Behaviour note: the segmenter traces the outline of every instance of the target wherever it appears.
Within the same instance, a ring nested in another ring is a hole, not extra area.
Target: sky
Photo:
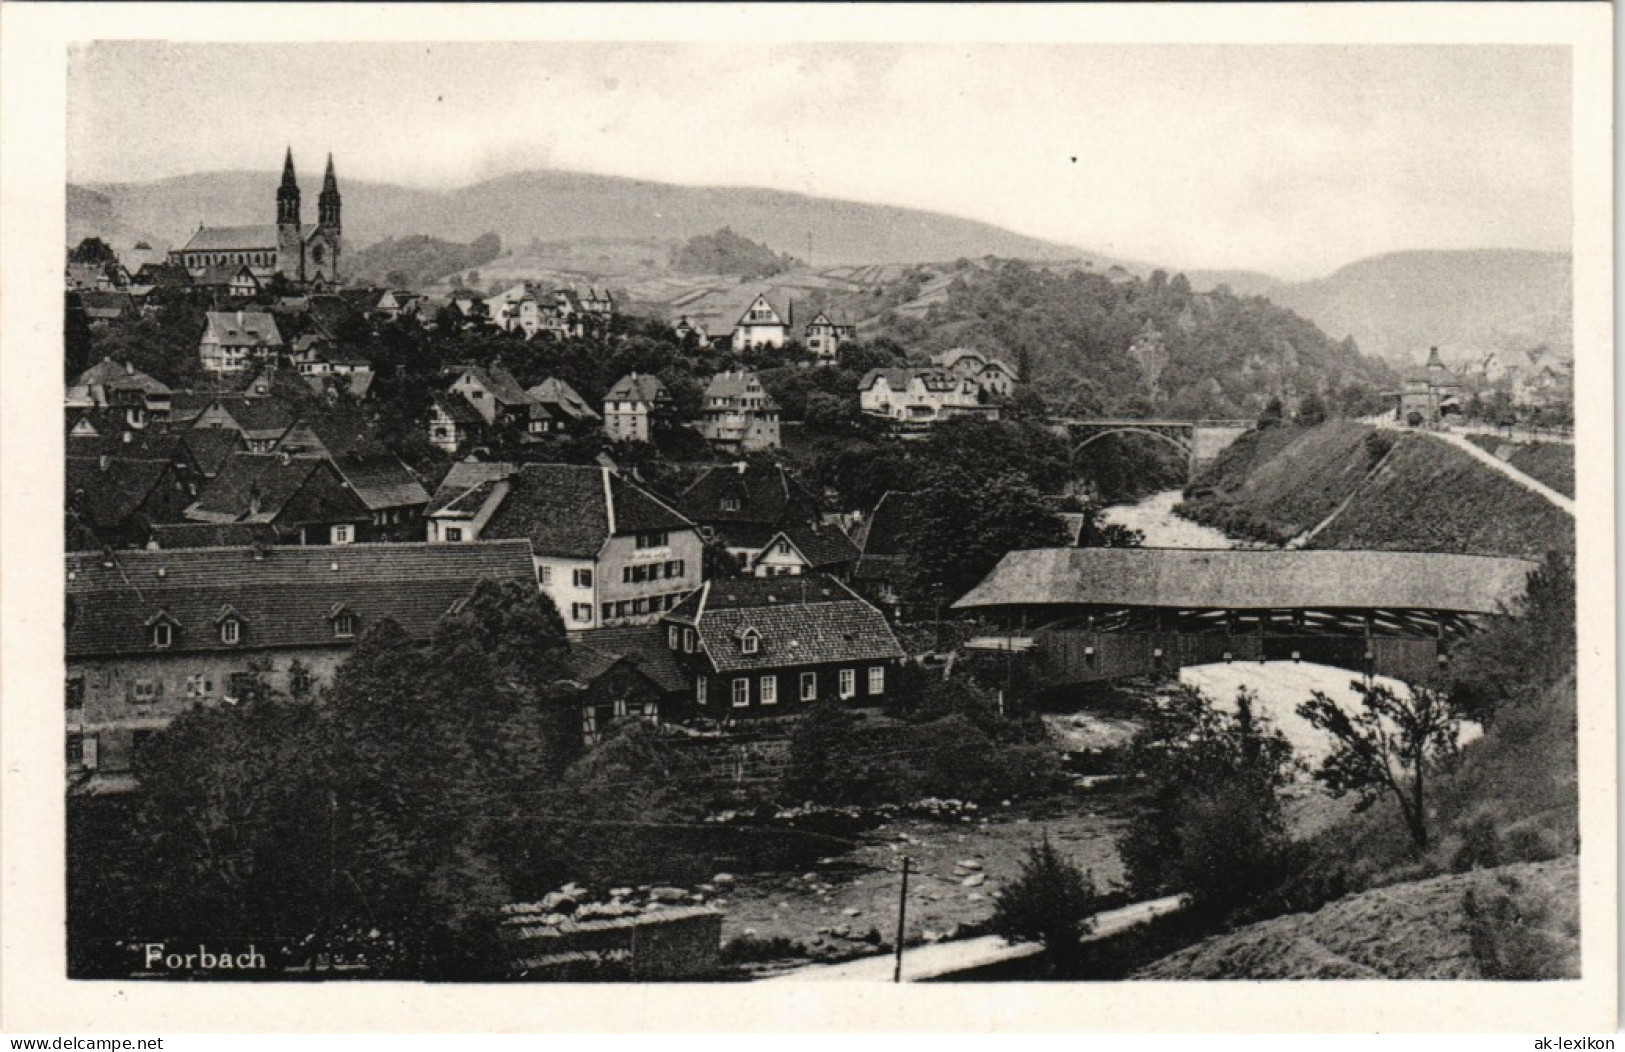
[[[935,210],[1131,260],[1190,269],[1251,269],[1290,279],[1315,278],[1362,257],[1406,248],[1570,248],[1572,218],[1570,54],[1566,48],[1518,46],[675,44],[190,44],[120,41],[73,48],[69,62],[68,175],[75,183],[140,181],[209,170],[277,169],[288,143],[308,168],[332,150],[344,177],[444,189],[526,169],[548,167],[694,185],[754,186]]]

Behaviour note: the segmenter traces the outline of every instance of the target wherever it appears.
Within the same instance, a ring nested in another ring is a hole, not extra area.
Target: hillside
[[[799,251],[812,239],[811,258],[820,265],[904,263],[992,255],[1051,260],[1077,257],[1078,249],[1016,234],[992,225],[926,211],[821,198],[773,190],[729,187],[692,187],[556,170],[524,172],[442,192],[345,178],[340,157],[346,239],[360,248],[393,235],[424,234],[464,244],[495,228],[510,246],[537,240],[655,238],[676,247],[689,238],[729,227],[741,237]],[[179,244],[202,221],[218,226],[271,221],[277,172],[211,172],[138,183],[87,186],[105,205],[79,191],[69,194],[69,230],[110,223]],[[306,211],[313,209],[317,172],[305,172]]]
[[[1263,298],[1196,292],[1184,277],[1157,272],[1144,279],[1115,266],[1040,266],[1008,261],[961,261],[951,266],[921,268],[858,299],[876,319],[871,331],[924,354],[959,346],[985,348],[1006,358],[1065,415],[1111,414],[1251,418],[1280,390],[1314,391],[1351,412],[1369,412],[1375,393],[1394,381],[1388,368],[1347,343],[1334,340],[1311,323]]]
[[[1575,541],[1573,517],[1450,445],[1420,434],[1400,435],[1392,454],[1361,487],[1349,505],[1311,543],[1310,547],[1451,552],[1540,558],[1550,550],[1573,554]]]
[[[352,254],[347,263],[347,280],[417,288],[431,283],[441,276],[479,267],[497,258],[501,252],[501,241],[495,233],[486,233],[468,245],[422,235],[385,239]]]
[[[1250,431],[1228,448],[1188,487],[1191,499],[1179,507],[1179,514],[1237,537],[1281,545],[1316,527],[1352,496],[1388,449],[1389,442],[1373,437],[1378,433],[1370,426],[1339,419],[1314,428],[1280,427]]]
[[[1384,432],[1350,421],[1332,421],[1315,428],[1282,427],[1244,435],[1190,484],[1178,514],[1239,538],[1284,544],[1321,524],[1321,531],[1306,539],[1309,547],[1452,552],[1539,558],[1549,551],[1573,552],[1573,518],[1543,499],[1449,445],[1423,434]]]
[[[1318,281],[1277,285],[1263,291],[1271,300],[1310,319],[1335,338],[1352,335],[1363,351],[1395,362],[1420,363],[1430,346],[1439,346],[1450,360],[1471,351],[1524,350],[1543,344],[1564,357],[1572,354],[1571,258],[1563,253],[1505,250],[1399,252],[1359,260]]]
[[[1133,977],[1152,980],[1261,980],[1390,979],[1473,980],[1520,977],[1571,978],[1579,977],[1579,909],[1577,857],[1543,862],[1523,863],[1380,888],[1333,902],[1313,913],[1286,915],[1219,936],[1150,964]],[[1502,935],[1503,943],[1488,942],[1501,950],[1515,937],[1523,951],[1521,962],[1536,975],[1504,976],[1486,968],[1489,947],[1482,941],[1475,947],[1474,924],[1463,903],[1470,891],[1478,902],[1510,901],[1522,909],[1525,921],[1514,936]]]

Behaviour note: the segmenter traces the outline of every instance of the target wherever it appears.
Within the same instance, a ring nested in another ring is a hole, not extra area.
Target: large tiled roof
[[[157,394],[166,394],[172,391],[167,385],[127,364],[120,364],[105,356],[102,361],[83,372],[76,380],[74,386],[88,387],[97,385],[112,389],[136,389]]]
[[[66,505],[72,516],[82,525],[94,531],[112,531],[126,525],[131,516],[169,479],[170,463],[165,459],[108,458],[104,468],[102,458],[68,455],[65,466]]]
[[[633,373],[619,379],[605,395],[605,401],[631,401],[651,402],[666,401],[670,399],[669,393],[663,382],[655,375]]]
[[[670,619],[695,624],[705,654],[719,673],[802,665],[899,659],[905,655],[883,614],[839,583],[820,574],[797,577],[713,579],[669,614]],[[754,630],[760,641],[755,653],[745,653],[740,641],[747,630]]]
[[[886,491],[869,517],[858,527],[856,540],[862,552],[854,572],[854,578],[860,580],[891,581],[901,573],[906,553],[903,540],[910,519],[913,494],[897,491]]]
[[[194,428],[183,432],[183,439],[200,471],[207,477],[214,477],[233,453],[244,449],[243,438],[239,432],[223,428]]]
[[[859,556],[858,550],[846,533],[837,526],[808,524],[795,526],[781,531],[768,541],[767,548],[771,548],[777,538],[782,537],[795,547],[814,570],[854,562]]]
[[[205,340],[211,337],[223,345],[261,345],[269,347],[281,347],[283,342],[274,317],[271,313],[258,311],[239,311],[235,312],[208,312]]]
[[[537,554],[594,559],[611,533],[617,535],[692,528],[693,524],[667,505],[605,467],[556,464],[528,464],[507,479],[511,488],[481,533],[488,538],[528,538]]]
[[[433,391],[432,395],[433,403],[455,423],[473,426],[483,424],[483,418],[463,396],[449,392]]]
[[[270,435],[279,438],[295,423],[298,413],[280,398],[252,398],[241,395],[223,395],[213,400],[210,404],[216,404],[228,414],[242,432],[259,437]]]
[[[526,391],[532,398],[541,403],[559,406],[569,415],[577,419],[599,419],[599,413],[595,410],[563,379],[549,378]]]
[[[249,521],[267,522],[279,519],[286,508],[299,521],[313,523],[339,523],[370,519],[369,511],[357,495],[346,488],[333,465],[325,458],[286,457],[276,454],[236,453],[226,462],[187,511],[187,517],[193,521],[216,522]],[[332,484],[313,506],[294,507],[289,506],[313,482],[312,476],[323,472],[332,473]],[[259,511],[252,510],[257,495]]]
[[[483,483],[500,480],[514,473],[518,469],[513,463],[500,461],[492,462],[465,459],[453,463],[435,487],[433,499],[437,504],[445,499],[454,498]]]
[[[272,523],[181,523],[177,524],[156,524],[151,527],[151,540],[159,549],[183,549],[209,547],[247,547],[257,543],[276,544],[281,542],[283,536]]]
[[[151,653],[150,625],[165,615],[175,625],[172,651],[185,652],[335,645],[332,618],[344,610],[354,615],[358,634],[386,617],[393,618],[412,638],[425,639],[442,616],[471,593],[478,580],[534,582],[534,570],[528,547],[524,542],[456,544],[372,544],[319,547],[285,546],[260,549],[238,547],[118,552],[109,569],[97,553],[68,555],[66,650],[69,657]],[[229,611],[244,622],[240,644],[221,643],[216,620]]]
[[[334,457],[333,461],[340,474],[366,506],[373,511],[426,505],[431,498],[417,477],[392,453],[381,447],[368,451],[359,450]]]
[[[777,410],[777,404],[761,384],[755,373],[745,370],[729,370],[713,375],[704,392],[705,403],[708,407],[713,399],[724,399],[734,402],[753,394],[761,399],[760,409]]]
[[[859,391],[868,391],[881,377],[885,378],[890,389],[894,391],[906,390],[913,380],[918,379],[929,390],[947,391],[957,388],[961,381],[959,377],[939,367],[898,367],[870,370],[859,383]]]
[[[507,405],[522,405],[531,403],[532,398],[518,382],[511,372],[500,364],[494,364],[488,367],[468,366],[462,370],[459,378],[464,375],[471,377],[489,391],[498,402]]]
[[[135,302],[127,292],[86,290],[77,293],[81,307],[90,318],[99,319],[112,319],[135,311]]]
[[[244,226],[220,227],[200,227],[177,252],[240,250],[276,251],[279,245],[278,228],[273,224],[259,224]],[[317,230],[315,224],[304,224],[301,229],[301,236],[307,238]]]
[[[1007,554],[979,585],[953,605],[957,610],[1014,605],[1080,605],[1198,609],[1409,609],[1494,614],[1514,604],[1522,595],[1532,563],[1510,558],[1431,553],[1358,551],[1224,551],[1169,549],[1062,548],[1015,551]]]
[[[819,498],[782,465],[754,462],[715,467],[707,470],[677,500],[678,506],[690,519],[727,530],[750,524],[781,527],[817,520],[821,504]],[[723,500],[739,501],[737,510],[724,510]]]
[[[158,428],[135,430],[124,427],[103,427],[94,435],[69,435],[65,444],[65,453],[71,457],[97,458],[104,455],[120,459],[139,459],[178,462],[184,464],[194,459],[189,449],[181,449],[182,434]]]
[[[573,652],[581,652],[590,659],[582,664],[584,668],[598,667],[600,675],[621,658],[627,658],[645,675],[665,692],[680,693],[688,689],[688,677],[678,664],[667,643],[664,626],[656,624],[605,628],[573,633],[570,638]]]

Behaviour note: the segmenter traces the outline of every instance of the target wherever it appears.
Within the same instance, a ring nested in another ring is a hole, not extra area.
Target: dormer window
[[[721,510],[727,512],[736,512],[740,510],[740,501],[736,498],[722,498],[721,503]]]
[[[235,618],[227,618],[219,624],[220,641],[225,644],[238,644],[241,639],[241,622]]]
[[[760,646],[760,634],[753,628],[747,628],[739,636],[741,652],[745,654],[754,654],[759,652]]]
[[[353,638],[356,633],[356,615],[342,603],[338,603],[330,610],[328,618],[333,628],[333,634],[335,638],[346,639]]]
[[[172,625],[167,622],[161,621],[151,626],[151,638],[153,647],[159,649],[166,649],[172,645],[173,637]]]

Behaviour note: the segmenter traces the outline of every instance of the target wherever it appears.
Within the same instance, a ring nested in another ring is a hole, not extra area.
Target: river
[[[1135,503],[1108,506],[1102,510],[1102,518],[1106,523],[1120,525],[1142,531],[1145,547],[1219,549],[1234,548],[1240,545],[1219,531],[1176,516],[1172,508],[1182,500],[1182,491],[1176,489],[1156,493]]]

